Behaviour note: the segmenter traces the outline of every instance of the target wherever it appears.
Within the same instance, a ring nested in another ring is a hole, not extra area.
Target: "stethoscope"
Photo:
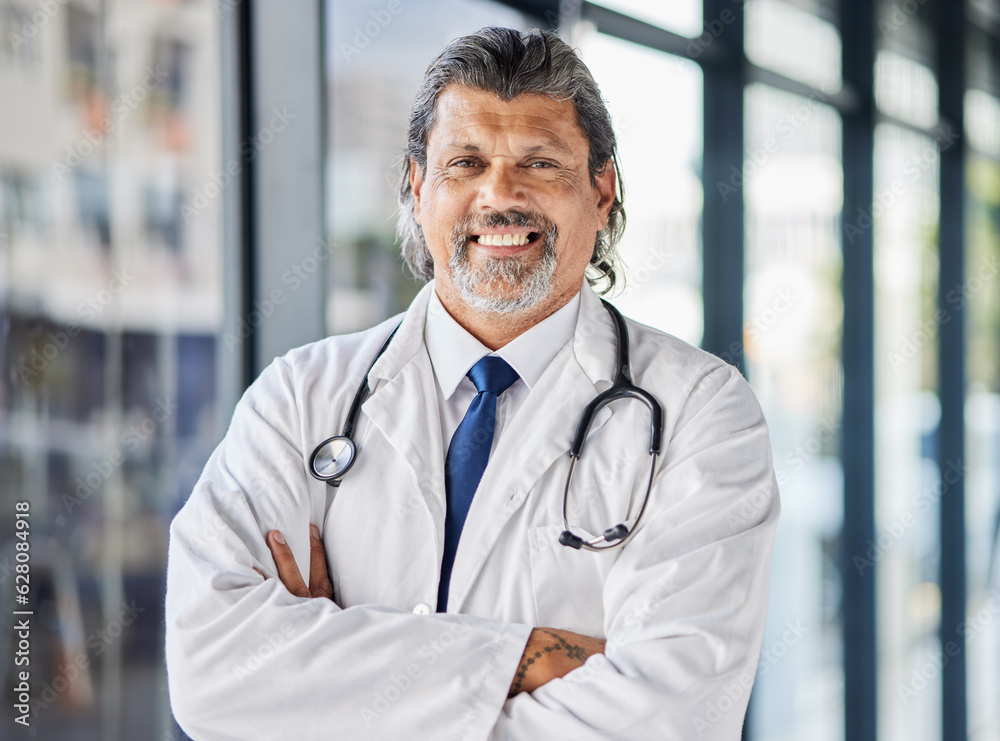
[[[624,319],[618,310],[605,300],[601,301],[614,320],[617,338],[617,372],[612,386],[593,399],[585,408],[579,421],[569,453],[571,461],[563,496],[562,515],[564,530],[559,537],[559,543],[572,548],[599,551],[623,545],[632,538],[644,513],[650,496],[657,457],[660,451],[662,431],[662,407],[651,394],[634,384],[631,377],[628,332]],[[625,521],[605,530],[602,535],[590,538],[573,533],[567,517],[569,493],[576,465],[581,456],[585,440],[596,413],[607,404],[621,399],[634,399],[643,403],[650,411],[650,470],[646,491],[631,528],[624,523],[631,521],[631,503]],[[334,487],[338,487],[343,477],[354,464],[358,450],[352,438],[362,405],[371,392],[367,379],[375,364],[388,347],[400,325],[397,325],[382,344],[372,361],[356,393],[342,433],[324,440],[316,447],[309,460],[309,469],[312,476]]]

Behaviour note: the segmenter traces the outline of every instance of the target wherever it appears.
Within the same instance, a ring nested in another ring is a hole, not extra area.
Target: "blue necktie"
[[[469,508],[488,461],[494,435],[496,414],[497,398],[519,378],[518,374],[499,356],[485,356],[467,374],[479,392],[470,405],[464,418],[454,434],[449,447],[445,464],[445,478],[447,505],[444,548],[437,608],[439,612],[446,612],[450,577],[459,539]]]

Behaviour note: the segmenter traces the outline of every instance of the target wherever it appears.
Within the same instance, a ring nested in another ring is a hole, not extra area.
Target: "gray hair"
[[[617,189],[606,227],[597,234],[590,265],[596,275],[587,275],[591,285],[607,279],[602,293],[609,291],[617,282],[615,263],[618,258],[616,246],[625,228],[624,193],[611,118],[590,71],[574,51],[554,33],[535,29],[525,32],[495,27],[489,27],[451,42],[428,67],[412,106],[398,190],[399,211],[397,229],[403,256],[415,277],[427,280],[433,278],[433,261],[414,213],[414,197],[410,186],[411,158],[423,171],[426,167],[428,138],[434,123],[437,99],[447,85],[456,84],[496,94],[505,102],[528,93],[544,94],[558,101],[571,100],[577,110],[577,121],[589,141],[589,171],[593,185],[611,161],[617,177]]]

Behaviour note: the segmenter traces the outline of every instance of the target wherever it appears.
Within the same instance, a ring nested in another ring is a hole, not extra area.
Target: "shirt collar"
[[[576,325],[581,301],[579,292],[564,306],[514,339],[494,353],[476,339],[447,312],[436,293],[432,292],[427,308],[427,316],[424,330],[425,342],[436,377],[445,399],[450,399],[461,381],[476,362],[486,355],[494,354],[503,358],[518,374],[530,390],[562,347],[572,338]]]

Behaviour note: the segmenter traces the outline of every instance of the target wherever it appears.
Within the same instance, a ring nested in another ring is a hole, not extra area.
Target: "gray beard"
[[[489,257],[481,267],[474,267],[469,258],[468,229],[461,225],[453,233],[453,251],[449,264],[452,282],[465,303],[477,311],[499,314],[520,312],[541,302],[550,292],[557,263],[555,248],[557,233],[556,226],[549,221],[542,233],[542,253],[536,263],[528,264],[519,256]]]

